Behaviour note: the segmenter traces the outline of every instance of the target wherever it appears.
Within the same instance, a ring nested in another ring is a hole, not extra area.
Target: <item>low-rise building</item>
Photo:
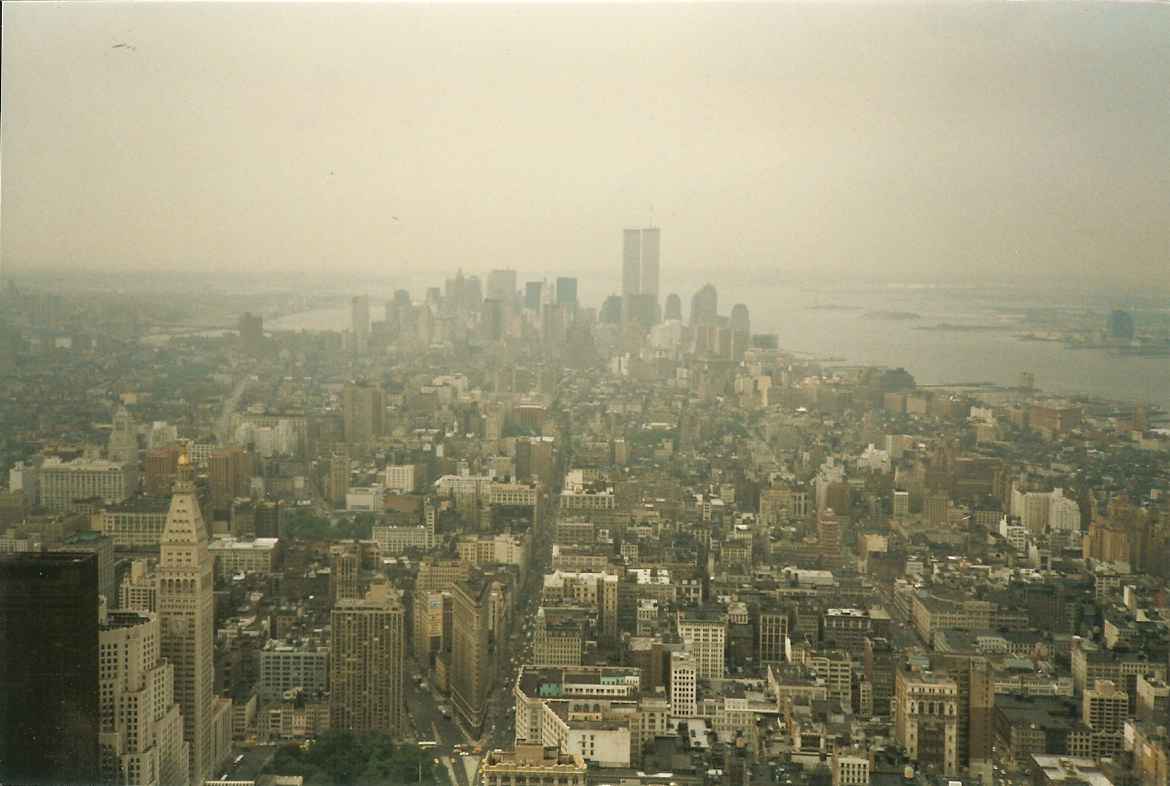
[[[208,548],[210,555],[214,558],[216,575],[222,579],[228,579],[237,574],[271,574],[278,570],[280,554],[280,541],[276,538],[257,538],[253,540],[241,540],[228,536],[215,538],[211,541]]]

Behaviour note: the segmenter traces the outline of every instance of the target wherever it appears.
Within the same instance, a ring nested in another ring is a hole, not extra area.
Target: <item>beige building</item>
[[[322,702],[298,703],[286,702],[265,710],[264,719],[269,737],[279,739],[303,739],[317,736],[330,728],[330,707],[328,703]]]
[[[209,552],[214,560],[216,577],[226,580],[237,574],[255,574],[268,575],[278,570],[280,544],[278,538],[258,538],[247,540],[226,536],[214,538],[209,545]]]
[[[494,750],[487,754],[480,768],[482,786],[585,786],[587,767],[581,755],[561,753],[558,748],[529,743],[517,743],[513,751]]]
[[[117,609],[143,612],[156,612],[158,608],[158,591],[159,587],[157,567],[146,560],[136,559],[131,564],[130,570],[123,578],[118,590]]]
[[[895,695],[895,739],[905,750],[910,760],[941,774],[949,775],[958,773],[958,715],[960,711],[958,686],[955,680],[944,674],[901,670],[896,674]]]
[[[122,611],[105,614],[99,630],[99,701],[101,764],[106,782],[150,786],[189,783],[188,746],[183,737],[183,722],[179,705],[175,701],[174,665],[160,658],[160,631],[158,615]]]
[[[679,610],[677,617],[678,633],[686,645],[687,650],[694,658],[698,679],[720,679],[724,677],[727,615],[720,611],[704,609]]]
[[[332,611],[331,625],[330,680],[330,727],[362,734],[378,731],[396,738],[405,732],[403,681],[406,630],[403,609],[397,592],[385,584],[375,584],[363,599],[340,598]]]
[[[169,506],[169,500],[165,497],[146,497],[133,497],[122,503],[107,506],[93,516],[92,528],[111,538],[117,548],[134,549],[157,548],[160,542]]]
[[[561,571],[545,574],[541,598],[544,605],[576,605],[598,609],[601,632],[602,636],[611,638],[617,635],[618,595],[619,580],[616,575],[605,573],[573,573]]]
[[[57,512],[70,510],[74,500],[100,498],[107,504],[120,503],[133,495],[137,487],[138,479],[136,467],[133,463],[79,458],[69,461],[62,461],[59,457],[52,456],[45,459],[39,470],[40,503],[47,510]]]
[[[472,536],[461,537],[457,544],[459,559],[473,566],[493,563],[517,565],[521,578],[526,574],[529,552],[529,540],[527,536],[508,533],[502,533],[494,535]]]
[[[416,464],[407,465],[388,465],[385,469],[385,479],[384,486],[386,490],[398,493],[411,493],[415,491],[422,485],[424,473],[424,466]]]
[[[912,621],[917,632],[927,643],[932,643],[934,634],[941,630],[951,629],[972,631],[983,630],[1026,630],[1030,625],[1026,612],[1018,609],[1002,607],[993,602],[968,598],[952,598],[920,592],[914,595],[912,605]]]
[[[285,694],[299,689],[309,696],[320,695],[328,689],[329,671],[329,651],[327,647],[311,644],[269,640],[259,654],[259,697],[266,703],[278,703],[284,700]]]
[[[216,751],[212,736],[214,685],[214,601],[213,562],[208,549],[207,530],[196,498],[192,468],[185,454],[180,454],[177,477],[161,543],[159,567],[158,604],[161,633],[161,655],[175,667],[175,696],[182,709],[185,739],[190,745],[189,779],[196,785],[210,776],[221,751]]]
[[[375,526],[372,530],[373,539],[377,542],[383,554],[401,554],[410,549],[430,550],[434,543],[433,529],[420,525],[415,526]]]
[[[831,763],[832,786],[867,786],[870,781],[870,765],[868,751],[860,748],[834,748]]]
[[[676,717],[687,718],[697,716],[697,693],[698,671],[697,661],[693,654],[684,652],[672,652],[670,666],[670,686],[672,714]]]
[[[568,666],[581,665],[586,634],[586,616],[592,610],[577,608],[552,608],[540,607],[536,614],[533,636],[533,660],[535,664]]]
[[[1126,692],[1118,689],[1112,681],[1098,680],[1093,687],[1084,691],[1082,705],[1082,722],[1096,732],[1115,732],[1120,730],[1128,716],[1129,699]]]

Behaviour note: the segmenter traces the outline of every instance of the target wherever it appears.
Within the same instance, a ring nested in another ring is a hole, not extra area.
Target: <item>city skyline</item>
[[[842,786],[1170,786],[1170,2],[838,2],[482,3],[5,0],[0,86],[0,786]]]

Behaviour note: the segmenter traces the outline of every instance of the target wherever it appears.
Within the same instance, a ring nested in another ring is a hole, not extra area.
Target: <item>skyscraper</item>
[[[622,288],[621,293],[623,305],[629,302],[630,297],[639,293],[641,284],[641,229],[623,229],[622,259]]]
[[[108,613],[102,621],[99,636],[101,657],[99,671],[102,768],[103,782],[156,786],[189,783],[188,763],[189,749],[184,739],[181,710],[174,697],[174,665],[159,658],[160,629],[158,615],[125,610]]]
[[[96,554],[63,552],[27,553],[0,555],[0,782],[39,784],[85,784],[99,781],[98,612],[98,562]]]
[[[578,301],[578,280],[574,277],[558,277],[556,281],[556,301],[557,305],[561,305],[576,306]]]
[[[121,464],[130,463],[137,464],[138,458],[138,447],[137,428],[133,418],[124,406],[120,406],[113,416],[113,426],[108,443],[108,456],[110,460]]]
[[[482,727],[487,700],[491,687],[491,656],[489,652],[489,610],[490,582],[478,574],[456,583],[453,592],[453,637],[451,661],[451,691],[455,712],[469,730],[476,732]]]
[[[381,385],[365,381],[348,381],[343,390],[342,402],[345,436],[345,442],[361,449],[368,448],[375,438],[382,435],[385,403]]]
[[[326,493],[327,498],[335,508],[344,508],[349,488],[351,464],[347,451],[334,451],[329,462]]]
[[[263,318],[259,315],[254,315],[249,312],[240,316],[238,323],[241,351],[253,356],[261,354],[264,342],[263,329]]]
[[[208,461],[209,478],[211,497],[211,505],[214,511],[224,511],[230,509],[231,503],[235,498],[249,496],[250,485],[252,474],[252,456],[247,451],[234,447],[216,451],[211,454]]]
[[[656,305],[658,300],[659,290],[660,264],[659,260],[660,228],[643,228],[641,232],[641,270],[639,294],[653,296]]]
[[[698,290],[692,298],[690,321],[691,326],[702,324],[711,324],[717,322],[718,310],[718,296],[715,287],[708,283]]]
[[[659,257],[660,229],[652,228],[628,228],[623,230],[622,284],[623,318],[625,322],[635,319],[639,311],[645,314],[657,310],[660,272]],[[637,302],[638,296],[645,296],[645,300],[652,301],[653,307]]]
[[[214,756],[211,726],[214,680],[214,608],[212,560],[209,553],[207,532],[195,494],[193,469],[185,452],[179,458],[175,485],[160,545],[158,606],[161,631],[161,655],[175,667],[175,699],[179,702],[183,717],[183,735],[190,747],[189,777],[192,784],[200,784],[212,775]]]
[[[489,271],[485,298],[497,300],[510,305],[515,298],[517,289],[517,274],[515,270],[509,269],[498,269]]]
[[[679,296],[675,293],[671,293],[666,297],[664,308],[664,320],[673,320],[682,321],[681,300]]]
[[[751,329],[749,310],[745,304],[737,303],[732,308],[730,317],[731,339],[731,352],[733,359],[738,362],[743,360],[750,341]]]
[[[365,295],[360,295],[352,298],[351,305],[351,314],[352,330],[354,338],[354,349],[357,354],[365,354],[368,350],[370,331],[369,297]]]
[[[526,310],[535,311],[539,312],[543,301],[543,296],[544,282],[540,281],[528,281],[525,286],[525,297],[524,306]]]
[[[403,671],[405,648],[404,612],[396,592],[388,584],[375,585],[363,599],[341,599],[333,609],[331,618],[330,699],[330,724],[332,728],[360,733],[380,732],[396,737],[403,733]]]

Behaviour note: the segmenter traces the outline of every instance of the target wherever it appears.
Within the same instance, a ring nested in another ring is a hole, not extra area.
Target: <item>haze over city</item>
[[[0,149],[0,786],[1170,786],[1170,3],[417,4],[292,2],[4,2]]]
[[[987,283],[1003,281],[1137,289],[1164,285],[1170,242],[1170,102],[1170,8],[1153,4],[1002,4],[516,5],[6,3],[3,31],[3,270],[17,273],[49,270],[235,272],[405,278],[458,267],[480,272],[499,266],[580,277],[592,300],[616,290],[589,280],[612,271],[618,255],[615,226],[664,225],[663,266],[696,285],[714,272],[748,282],[858,280]]]

